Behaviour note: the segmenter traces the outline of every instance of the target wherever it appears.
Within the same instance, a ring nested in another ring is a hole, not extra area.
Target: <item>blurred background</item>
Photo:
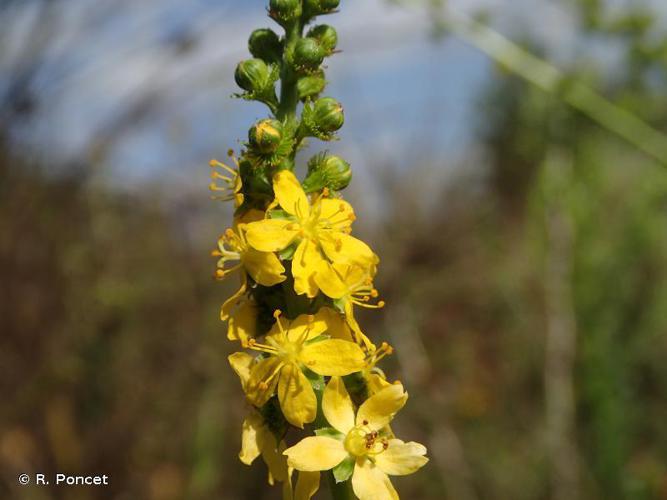
[[[382,258],[378,282],[387,309],[361,318],[371,338],[386,339],[398,349],[384,368],[405,383],[412,398],[394,423],[398,435],[427,444],[431,461],[420,473],[394,480],[402,498],[460,500],[667,500],[667,86],[667,8],[663,0],[428,0],[403,3],[380,0],[343,1],[342,12],[323,20],[338,28],[342,53],[329,59],[329,93],[345,104],[347,122],[336,144],[311,143],[310,153],[325,147],[351,161],[356,178],[345,194],[358,210],[356,230]],[[208,161],[239,145],[252,122],[267,115],[262,105],[232,99],[234,66],[247,55],[245,44],[251,30],[270,25],[263,0],[1,0],[0,5],[0,409],[0,499],[85,499],[273,499],[280,493],[265,486],[265,465],[243,466],[236,458],[245,410],[239,384],[225,360],[232,349],[217,314],[235,284],[216,284],[209,252],[231,219],[230,207],[208,199]],[[19,487],[16,476],[22,473],[109,474],[107,488]]]

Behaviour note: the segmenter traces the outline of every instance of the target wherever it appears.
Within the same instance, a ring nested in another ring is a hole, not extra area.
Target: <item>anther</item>
[[[276,319],[278,319],[282,313],[281,311],[282,310],[276,309],[273,314],[273,317]]]
[[[219,280],[223,279],[225,276],[225,271],[221,269],[217,269],[215,272],[215,278]]]
[[[369,423],[369,421],[364,419],[362,422],[363,425],[368,425]]]

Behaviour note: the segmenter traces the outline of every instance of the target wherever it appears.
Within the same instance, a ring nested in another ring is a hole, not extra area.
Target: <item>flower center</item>
[[[302,348],[302,343],[286,341],[280,345],[280,353],[279,355],[284,361],[293,363],[298,361],[299,354]]]
[[[344,442],[345,449],[352,455],[356,457],[371,455],[376,455],[383,452],[388,446],[387,438],[381,438],[377,431],[371,431],[365,425],[358,426],[349,431]]]

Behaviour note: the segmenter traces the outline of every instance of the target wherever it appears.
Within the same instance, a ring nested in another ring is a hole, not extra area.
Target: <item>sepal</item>
[[[248,44],[248,48],[253,57],[263,60],[268,63],[279,63],[282,59],[283,45],[278,35],[273,30],[266,28],[254,30],[249,38]]]
[[[322,190],[325,187],[333,191],[340,191],[348,186],[352,177],[352,173],[350,165],[340,157],[331,155],[326,152],[317,155],[310,159],[308,163],[308,173],[302,184],[305,192],[309,193]]]
[[[310,136],[326,141],[334,139],[334,133],[342,127],[344,123],[344,113],[343,108],[339,102],[332,98],[327,97],[316,100],[313,104],[307,102],[304,106],[302,114],[302,120],[300,134],[305,137]]]

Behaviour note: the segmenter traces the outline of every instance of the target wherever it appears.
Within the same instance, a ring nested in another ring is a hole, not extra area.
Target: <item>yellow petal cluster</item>
[[[423,445],[413,442],[406,443],[393,437],[387,426],[408,399],[401,384],[394,384],[386,387],[362,403],[356,411],[342,379],[333,376],[325,388],[322,404],[323,412],[328,422],[339,433],[328,436],[316,436],[306,437],[297,444],[285,450],[288,466],[301,471],[321,471],[333,469],[347,459],[355,461],[351,479],[354,493],[360,500],[393,499],[399,498],[389,479],[390,475],[406,475],[415,472],[427,463],[426,449]]]
[[[316,296],[320,288],[316,279],[317,274],[325,276],[331,275],[329,269],[334,263],[355,264],[363,268],[369,269],[377,264],[379,259],[366,244],[350,235],[352,223],[356,217],[350,204],[340,199],[326,198],[324,193],[315,196],[310,201],[292,171],[282,170],[274,176],[273,186],[277,204],[282,210],[280,217],[274,216],[269,212],[266,219],[248,224],[247,233],[248,242],[254,248],[263,252],[279,252],[292,245],[296,245],[292,263],[292,270],[295,292],[312,298]]]

